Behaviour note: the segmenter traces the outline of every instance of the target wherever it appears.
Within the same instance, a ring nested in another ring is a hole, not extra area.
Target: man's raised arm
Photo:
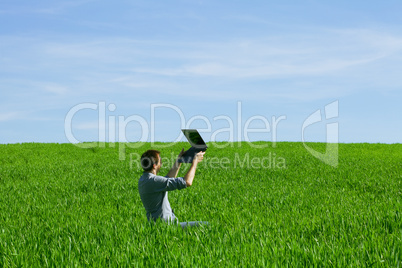
[[[199,152],[194,156],[192,164],[189,170],[185,176],[184,179],[186,182],[186,186],[189,187],[191,186],[194,178],[197,166],[198,163],[202,161],[204,156],[205,152]]]
[[[184,149],[184,147],[180,153],[179,153],[178,157],[170,170],[167,175],[167,177],[172,178],[176,178],[181,165],[182,164],[178,162],[178,161],[185,152]]]

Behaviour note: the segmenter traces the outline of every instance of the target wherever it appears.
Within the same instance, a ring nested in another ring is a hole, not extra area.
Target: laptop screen
[[[193,147],[200,148],[207,147],[204,141],[197,130],[195,129],[182,129],[183,132],[189,142]]]

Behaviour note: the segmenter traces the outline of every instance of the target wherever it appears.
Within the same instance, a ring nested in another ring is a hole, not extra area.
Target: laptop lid
[[[196,129],[182,129],[182,131],[185,136],[192,147],[199,149],[206,149],[207,147],[206,143],[204,141],[199,133]]]

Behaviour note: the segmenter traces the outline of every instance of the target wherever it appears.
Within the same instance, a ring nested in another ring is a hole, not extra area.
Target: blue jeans
[[[190,221],[188,222],[181,222],[179,223],[183,229],[187,228],[188,227],[195,227],[193,226],[197,227],[203,225],[209,225],[209,222],[205,221]]]

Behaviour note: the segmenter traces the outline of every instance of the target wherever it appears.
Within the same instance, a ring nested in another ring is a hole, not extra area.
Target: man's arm
[[[200,152],[195,155],[191,166],[189,170],[185,176],[184,179],[186,182],[186,186],[189,187],[191,186],[194,178],[197,166],[197,164],[203,160],[203,155],[204,157],[205,152]]]
[[[183,148],[181,152],[180,152],[178,157],[170,170],[167,175],[167,177],[172,178],[176,178],[179,170],[181,166],[181,163],[178,162],[178,159],[182,157],[181,156],[185,153],[184,148]]]

